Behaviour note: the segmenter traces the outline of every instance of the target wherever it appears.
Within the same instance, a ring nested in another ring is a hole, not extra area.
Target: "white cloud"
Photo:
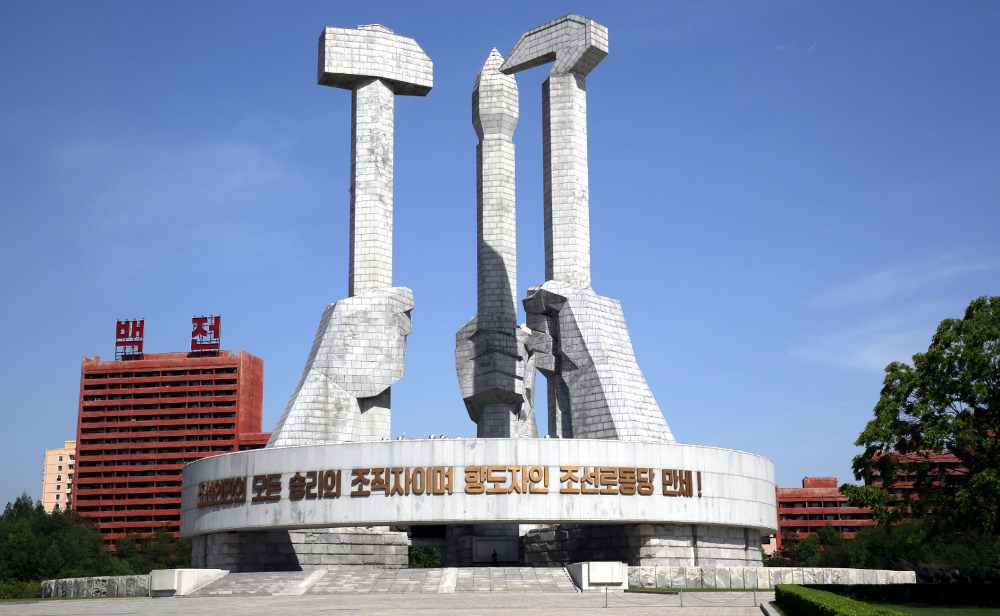
[[[910,362],[910,358],[916,353],[925,351],[934,327],[920,326],[903,318],[886,318],[821,333],[812,338],[792,345],[789,351],[791,356],[805,363],[827,365],[855,370],[881,372],[892,361]]]
[[[881,303],[912,295],[920,291],[937,287],[957,279],[1000,269],[1000,259],[971,260],[961,261],[946,255],[938,258],[888,267],[836,286],[813,298],[809,303],[820,307],[835,308]]]
[[[936,328],[943,318],[960,318],[967,302],[977,295],[987,293],[995,271],[1000,270],[1000,259],[960,258],[946,254],[917,261],[889,266],[837,285],[809,300],[806,305],[814,312],[809,322],[813,324],[812,332],[804,333],[789,346],[789,354],[800,362],[865,371],[882,371],[892,361],[910,362],[913,354],[925,351]]]

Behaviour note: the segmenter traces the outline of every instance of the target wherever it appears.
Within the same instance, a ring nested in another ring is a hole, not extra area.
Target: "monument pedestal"
[[[406,533],[387,530],[391,526],[446,526],[444,565],[489,564],[495,548],[500,562],[545,566],[584,561],[615,560],[635,566],[759,566],[759,533],[772,532],[776,515],[772,462],[763,457],[740,451],[673,443],[575,439],[422,439],[280,447],[212,456],[189,464],[184,473],[181,534],[194,544],[193,566],[237,571],[306,569],[338,565],[406,566],[408,543]],[[517,539],[523,525],[541,525]]]

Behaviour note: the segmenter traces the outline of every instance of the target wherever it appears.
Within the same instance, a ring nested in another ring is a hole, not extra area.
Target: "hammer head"
[[[608,31],[606,27],[591,19],[574,14],[570,14],[524,33],[508,56],[500,70],[509,75],[550,62],[555,62],[551,74],[575,72],[585,77],[608,53]]]
[[[425,96],[433,87],[433,63],[418,44],[411,38],[395,35],[392,30],[380,25],[364,25],[355,29],[326,27],[319,38],[319,53],[318,84],[352,90],[356,82],[366,78],[378,78],[391,84],[396,95],[408,95]]]

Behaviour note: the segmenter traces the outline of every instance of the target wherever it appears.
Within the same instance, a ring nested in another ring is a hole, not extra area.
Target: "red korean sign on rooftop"
[[[115,354],[116,360],[119,360],[126,356],[142,355],[143,347],[144,319],[136,320],[119,320],[116,324],[116,331]]]
[[[219,350],[221,347],[221,315],[210,316],[192,317],[191,351],[204,351]]]

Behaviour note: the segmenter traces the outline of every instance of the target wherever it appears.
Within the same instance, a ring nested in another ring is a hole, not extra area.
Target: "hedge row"
[[[949,605],[965,605],[994,606],[1000,604],[1000,584],[900,584],[816,585],[806,585],[807,588],[826,591],[862,601],[876,603],[904,603],[908,602]]]
[[[890,609],[858,601],[828,592],[803,587],[795,585],[779,584],[775,587],[777,604],[787,611],[797,615],[842,616],[903,616],[901,613]]]
[[[40,582],[36,581],[0,580],[0,600],[15,599],[23,599],[40,598],[41,595]]]

